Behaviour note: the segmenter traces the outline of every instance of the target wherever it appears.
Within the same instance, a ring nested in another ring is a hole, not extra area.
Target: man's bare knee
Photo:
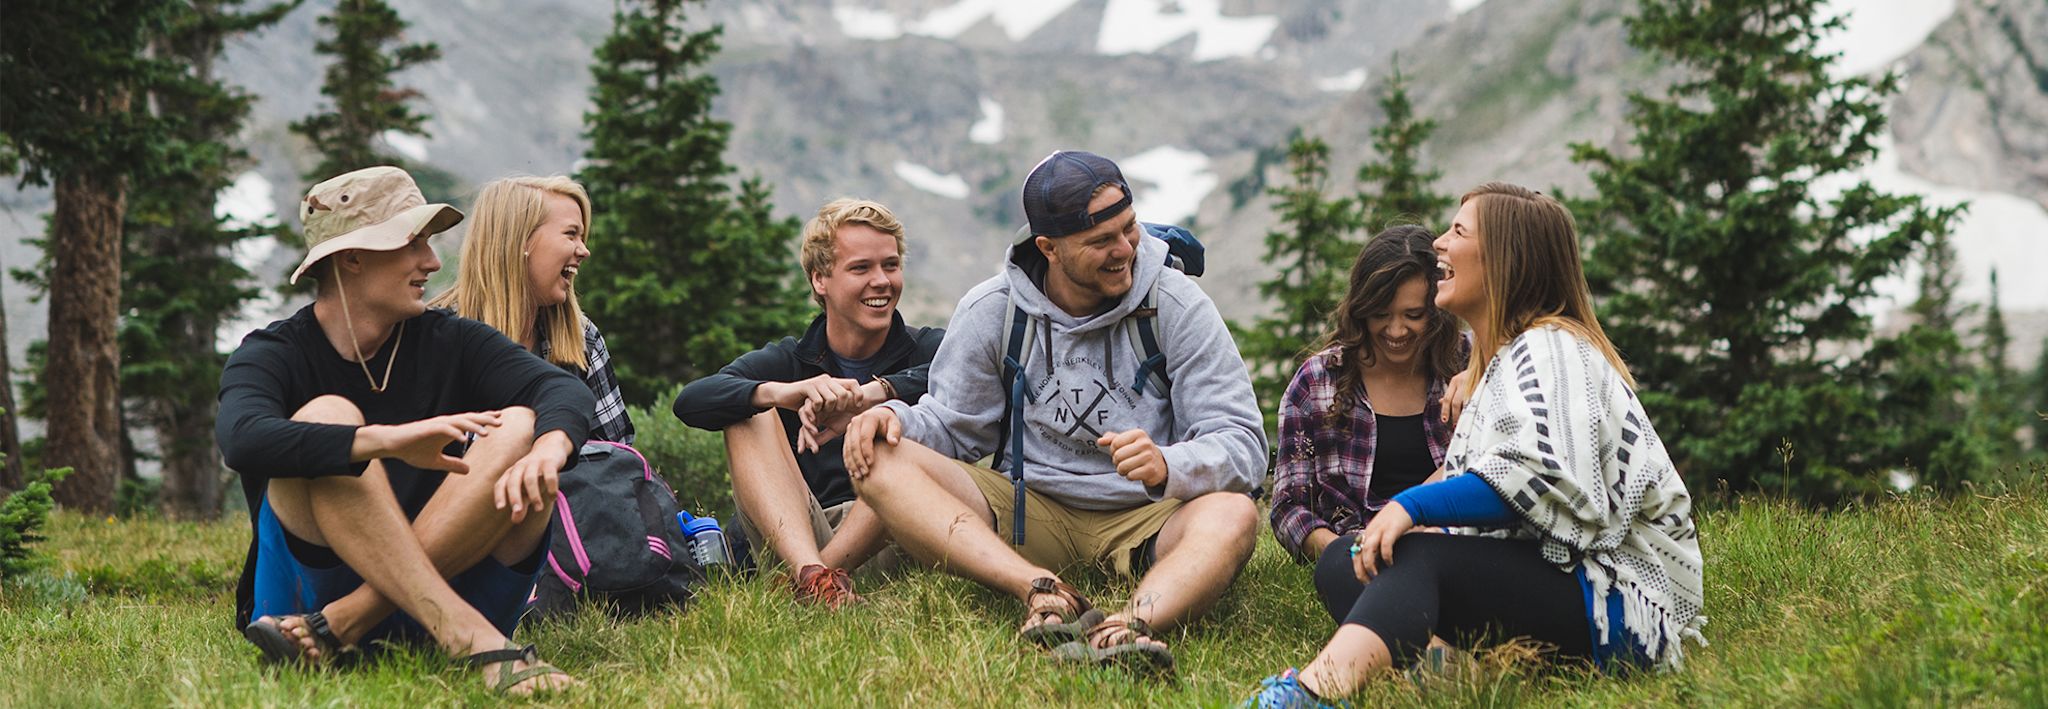
[[[1258,514],[1256,505],[1248,495],[1228,492],[1217,492],[1202,495],[1190,504],[1202,505],[1200,513],[1204,519],[1204,526],[1230,533],[1250,537],[1256,530]]]
[[[771,408],[729,426],[723,430],[730,442],[736,435],[743,440],[752,440],[756,437],[770,435],[778,441],[786,439],[786,431],[784,431],[778,410]]]
[[[359,407],[344,397],[329,394],[317,397],[305,404],[291,417],[293,421],[306,422],[361,425],[365,424],[365,418]]]
[[[923,471],[915,464],[917,458],[909,448],[920,447],[916,442],[906,440],[898,444],[891,444],[886,441],[880,440],[874,442],[872,456],[867,475],[853,481],[857,496],[867,497],[871,489],[885,494],[908,476],[923,475]]]
[[[533,444],[536,416],[531,409],[524,407],[509,407],[500,412],[498,425],[487,429],[487,435],[477,437],[464,457],[471,463],[471,474],[494,475],[502,471],[530,451]]]
[[[723,434],[728,468],[736,478],[761,469],[773,469],[769,461],[785,459],[780,453],[788,447],[786,432],[776,410],[771,409],[725,428]],[[787,461],[794,463],[791,456]]]
[[[494,436],[503,433],[509,434],[512,440],[524,440],[529,448],[534,437],[537,416],[532,409],[521,406],[514,406],[500,410],[500,424],[492,430]]]
[[[1258,523],[1258,508],[1248,495],[1228,492],[1216,492],[1203,495],[1187,502],[1169,521],[1160,538],[1160,550],[1163,555],[1178,549],[1187,538],[1194,537],[1203,540],[1198,544],[1210,554],[1227,550],[1241,562],[1249,557],[1255,543]]]

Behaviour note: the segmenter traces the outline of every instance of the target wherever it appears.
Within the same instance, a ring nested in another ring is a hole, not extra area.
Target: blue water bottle
[[[684,535],[689,539],[692,556],[699,565],[708,572],[716,570],[730,570],[732,561],[731,553],[721,526],[714,517],[696,517],[687,511],[677,513],[677,521]]]

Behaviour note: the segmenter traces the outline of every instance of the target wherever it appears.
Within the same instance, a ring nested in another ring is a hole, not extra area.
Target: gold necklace
[[[393,368],[406,324],[401,322],[393,343],[393,349],[385,371],[383,383],[379,383],[371,373],[367,365],[367,359],[360,350],[359,341],[354,331],[352,318],[349,312],[345,290],[342,286],[340,272],[337,264],[335,270],[335,284],[340,297],[344,314],[345,326],[350,336],[352,348],[358,363],[370,385],[372,392],[380,394],[385,391],[390,381]]]

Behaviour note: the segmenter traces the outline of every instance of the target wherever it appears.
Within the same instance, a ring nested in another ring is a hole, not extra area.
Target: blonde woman
[[[546,361],[580,375],[598,400],[589,439],[632,444],[634,433],[601,332],[581,313],[573,283],[582,263],[590,254],[587,240],[592,206],[583,186],[564,176],[504,178],[484,185],[472,207],[471,226],[465,239],[455,285],[429,302],[429,306],[450,309],[464,317],[489,324]]]
[[[1355,692],[1361,684],[1388,667],[1412,663],[1433,634],[1456,643],[1526,637],[1599,667],[1680,665],[1683,638],[1700,639],[1703,564],[1686,489],[1634,392],[1635,382],[1593,313],[1571,214],[1557,200],[1515,185],[1488,182],[1465,195],[1451,229],[1434,241],[1440,271],[1434,302],[1472,326],[1474,347],[1464,388],[1470,397],[1443,458],[1445,479],[1402,491],[1373,518],[1348,550],[1363,590],[1320,655],[1298,675],[1292,670],[1266,680],[1248,706],[1311,707]],[[1498,536],[1406,534],[1418,525],[1490,530]]]

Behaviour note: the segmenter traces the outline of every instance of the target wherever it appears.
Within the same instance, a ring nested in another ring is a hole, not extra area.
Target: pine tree
[[[1268,190],[1275,200],[1283,228],[1267,233],[1264,260],[1275,269],[1275,276],[1259,285],[1259,293],[1276,307],[1273,315],[1260,318],[1249,328],[1234,328],[1242,352],[1252,372],[1254,385],[1272,428],[1279,401],[1299,364],[1327,327],[1328,320],[1342,296],[1348,269],[1360,246],[1346,236],[1356,229],[1355,211],[1349,198],[1327,198],[1329,148],[1321,138],[1296,136],[1290,141],[1287,156],[1292,181],[1286,186]]]
[[[2048,338],[2044,338],[2036,365],[2031,377],[2032,405],[2026,416],[2032,429],[2034,448],[2037,452],[2048,451]]]
[[[241,0],[199,0],[180,4],[175,17],[153,43],[153,54],[174,64],[177,71],[150,88],[151,105],[168,124],[170,135],[144,179],[138,179],[127,216],[123,311],[130,314],[121,324],[122,387],[132,422],[154,429],[161,454],[163,510],[175,518],[208,519],[218,515],[223,497],[224,470],[213,436],[218,380],[224,361],[216,345],[218,327],[256,291],[242,285],[250,274],[231,260],[228,250],[236,241],[277,230],[228,227],[215,213],[215,196],[230,184],[236,171],[250,163],[247,153],[228,144],[238,132],[254,97],[220,83],[213,70],[226,39],[272,25],[298,4],[295,0],[244,13],[235,11]]]
[[[1990,294],[1983,321],[1978,330],[1980,342],[1980,372],[1975,388],[1976,416],[1983,421],[1983,435],[1989,440],[1997,460],[2010,461],[2019,454],[2018,431],[2027,422],[2023,415],[2026,404],[2021,399],[2019,376],[2009,364],[2011,336],[2005,323],[1999,298],[1998,274],[1995,267],[1989,274]]]
[[[61,395],[50,397],[44,464],[77,469],[55,488],[55,500],[64,505],[100,513],[112,507],[116,476],[123,463],[116,332],[121,298],[122,229],[132,170],[158,158],[162,127],[137,101],[149,82],[166,69],[145,55],[149,39],[174,9],[168,0],[79,0],[72,2],[9,5],[0,28],[0,134],[8,135],[8,168],[21,168],[24,184],[54,184],[55,204],[45,239],[50,327],[44,381],[61,383]]]
[[[694,33],[684,29],[684,0],[624,3],[614,13],[614,28],[595,54],[592,111],[584,116],[590,147],[579,176],[593,197],[592,241],[597,254],[582,272],[579,296],[588,315],[604,329],[626,399],[639,406],[678,383],[713,372],[740,353],[803,328],[808,311],[805,295],[795,284],[791,253],[797,222],[772,218],[767,187],[755,179],[742,183],[737,196],[726,181],[733,169],[722,161],[731,126],[710,116],[717,80],[700,69],[717,52],[719,28]]]
[[[1919,296],[1907,311],[1917,320],[1897,335],[1874,342],[1869,362],[1882,363],[1870,385],[1878,394],[1880,417],[1897,436],[1891,455],[1915,472],[1919,483],[1950,490],[1990,464],[1992,451],[1983,432],[1983,420],[1963,399],[1976,382],[1972,368],[1956,366],[1968,358],[1957,327],[1971,309],[1957,304],[1954,292],[1960,280],[1951,238],[1944,228],[1929,233],[1924,249]]]
[[[1413,223],[1436,229],[1454,204],[1453,198],[1434,192],[1432,185],[1442,174],[1440,170],[1421,171],[1419,153],[1437,126],[1434,120],[1416,118],[1408,96],[1406,80],[1401,73],[1397,56],[1394,61],[1391,77],[1383,88],[1380,104],[1386,115],[1386,122],[1372,131],[1374,148],[1382,159],[1361,166],[1356,176],[1362,189],[1357,198],[1360,224],[1370,233],[1396,224]],[[1377,184],[1377,191],[1367,191],[1367,187]]]
[[[1887,469],[1920,463],[1901,458],[1902,421],[1885,403],[1888,360],[1899,348],[1866,345],[1872,323],[1856,306],[1957,215],[1957,208],[1931,208],[1916,197],[1887,195],[1861,182],[1824,202],[1811,190],[1817,179],[1855,169],[1869,160],[1885,127],[1884,100],[1898,89],[1898,77],[1835,79],[1826,70],[1835,57],[1819,52],[1818,39],[1841,28],[1840,18],[1821,21],[1822,0],[1645,0],[1627,24],[1631,43],[1688,72],[1663,98],[1631,95],[1632,156],[1578,143],[1574,159],[1590,165],[1598,197],[1573,206],[1589,245],[1587,276],[1601,298],[1603,324],[1643,384],[1642,399],[1696,490],[1713,489],[1717,479],[1738,491],[1765,488],[1823,500],[1878,488]],[[1855,236],[1867,229],[1882,232],[1866,242]]]
[[[433,43],[392,44],[402,42],[408,24],[383,0],[339,0],[332,13],[317,20],[333,34],[315,43],[315,52],[335,58],[326,71],[321,92],[333,102],[331,108],[291,124],[290,130],[307,138],[322,158],[305,179],[316,182],[358,169],[380,165],[412,167],[380,146],[386,132],[427,137],[423,125],[428,116],[413,109],[411,102],[422,95],[415,89],[397,87],[393,76],[402,70],[440,58],[439,46]]]

